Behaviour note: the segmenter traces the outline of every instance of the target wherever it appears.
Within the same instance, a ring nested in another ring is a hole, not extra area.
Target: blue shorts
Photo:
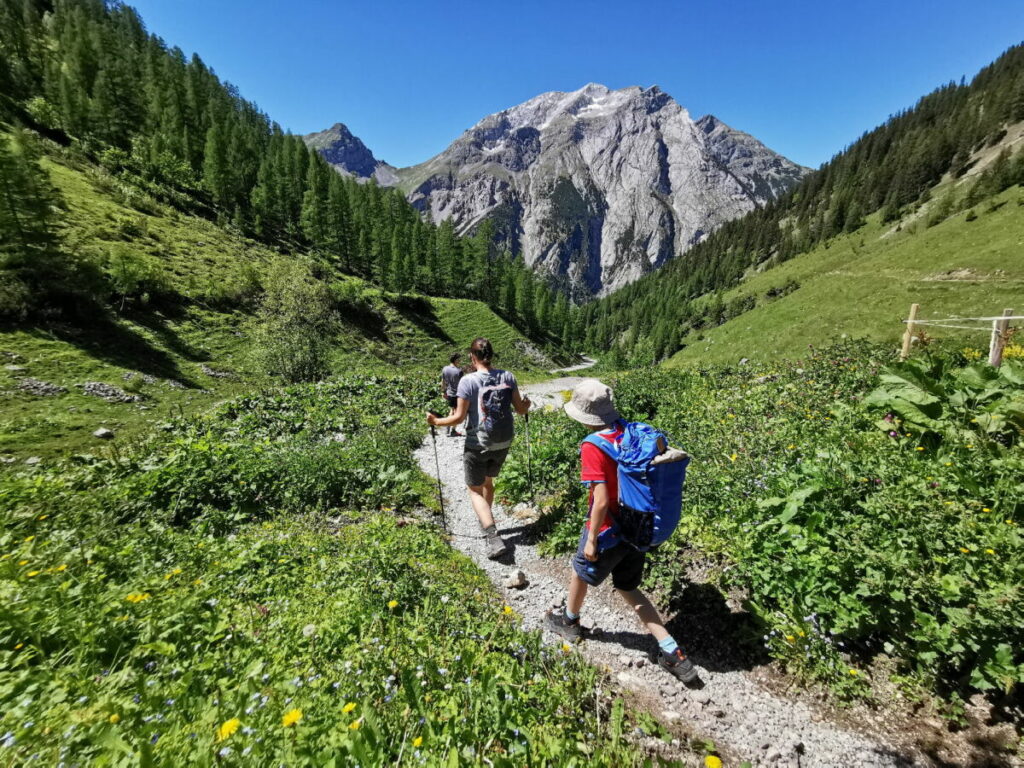
[[[589,531],[584,525],[579,542],[577,551],[573,558],[573,569],[580,579],[590,586],[598,586],[611,574],[614,589],[629,591],[637,589],[642,582],[644,565],[647,553],[638,551],[627,543],[621,543],[608,549],[598,552],[598,559],[594,562],[587,560],[583,554]]]

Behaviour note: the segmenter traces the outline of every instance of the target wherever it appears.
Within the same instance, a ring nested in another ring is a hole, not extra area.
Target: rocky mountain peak
[[[576,91],[550,91],[482,119],[437,156],[420,165],[398,170],[399,182],[413,204],[438,221],[451,218],[460,232],[471,232],[484,218],[492,218],[509,249],[521,253],[528,264],[565,286],[577,300],[610,292],[682,253],[720,225],[779,196],[807,171],[770,150],[751,136],[731,128],[713,116],[693,120],[687,110],[657,86],[614,89],[591,82]]]
[[[376,178],[380,184],[393,185],[396,181],[392,166],[376,158],[368,147],[341,122],[337,122],[327,130],[306,135],[304,139],[307,145],[319,151],[326,161],[341,173],[363,179]]]

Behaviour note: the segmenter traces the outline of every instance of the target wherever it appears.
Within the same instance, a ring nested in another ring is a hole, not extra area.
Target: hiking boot
[[[456,430],[453,430],[449,431],[448,436],[453,437],[463,437],[463,434],[459,432]]]
[[[675,652],[669,654],[662,651],[658,653],[657,661],[658,665],[667,671],[683,683],[689,683],[696,679],[698,674],[697,669],[681,650],[677,648]]]
[[[582,629],[579,619],[570,620],[561,612],[550,611],[545,614],[544,621],[544,627],[549,630],[557,634],[566,640],[574,642],[578,642],[582,637]]]
[[[495,534],[487,537],[487,558],[494,560],[500,558],[509,550],[503,539]]]

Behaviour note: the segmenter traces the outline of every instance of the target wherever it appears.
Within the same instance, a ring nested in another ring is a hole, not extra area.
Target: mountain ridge
[[[484,219],[493,219],[499,240],[512,252],[522,254],[527,264],[580,300],[609,293],[678,256],[726,221],[768,203],[797,182],[808,170],[774,153],[750,135],[734,130],[712,114],[693,120],[686,109],[658,86],[611,89],[595,82],[574,91],[550,91],[481,119],[440,153],[418,165],[392,170],[410,202],[437,223],[450,218],[460,234],[472,233]]]

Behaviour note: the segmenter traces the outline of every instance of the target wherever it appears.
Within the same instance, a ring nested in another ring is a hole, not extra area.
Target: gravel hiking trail
[[[590,591],[582,615],[588,637],[576,648],[591,664],[607,669],[636,706],[646,709],[679,739],[670,743],[636,734],[649,747],[688,764],[703,765],[702,759],[685,748],[687,736],[713,740],[728,765],[747,759],[752,765],[782,768],[856,768],[928,765],[932,762],[884,741],[885,724],[868,713],[854,717],[820,707],[808,696],[784,697],[772,691],[764,673],[768,659],[758,652],[733,648],[738,622],[747,620],[739,605],[722,599],[718,592],[695,578],[669,611],[662,612],[669,629],[679,640],[701,672],[698,687],[686,687],[649,661],[656,644],[607,583]],[[522,618],[524,630],[541,629],[544,612],[563,602],[570,572],[569,557],[543,558],[538,554],[533,522],[529,515],[495,506],[494,515],[499,533],[511,550],[497,562],[487,559],[479,525],[469,503],[463,477],[463,438],[448,437],[439,429],[436,440],[451,545],[473,559],[488,575],[506,601]],[[537,408],[562,404],[562,392],[572,389],[582,378],[564,377],[522,388]],[[423,471],[435,478],[434,448],[429,433],[415,455]],[[526,585],[517,589],[505,585],[517,569],[525,573]],[[544,640],[560,645],[561,639],[546,631]],[[517,419],[517,440],[525,439],[521,420]]]

